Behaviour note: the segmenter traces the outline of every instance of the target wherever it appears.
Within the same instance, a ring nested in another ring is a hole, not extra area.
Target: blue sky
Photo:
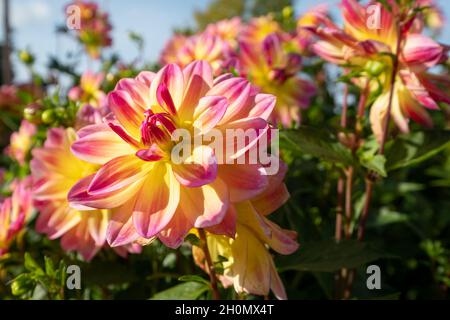
[[[98,3],[109,12],[114,29],[113,34],[114,49],[127,61],[132,60],[137,54],[136,49],[128,39],[128,31],[132,30],[142,35],[145,40],[145,60],[155,60],[167,40],[171,36],[173,28],[187,26],[193,23],[192,15],[195,9],[201,9],[206,7],[210,0],[99,0]],[[55,27],[64,23],[64,15],[63,8],[68,0],[11,0],[12,25],[14,32],[13,36],[15,49],[30,48],[37,58],[37,68],[42,71],[48,60],[48,55],[55,55],[61,58],[65,58],[65,53],[77,47],[74,41],[63,35],[56,36]],[[298,14],[319,3],[328,3],[333,12],[336,12],[338,0],[296,0],[295,9]],[[26,81],[26,71],[14,60],[14,65],[17,81]],[[438,0],[439,5],[444,9],[446,17],[450,17],[450,0]],[[450,43],[450,31],[448,27],[443,33],[441,40],[446,43]],[[79,68],[87,67],[88,61],[83,61]]]

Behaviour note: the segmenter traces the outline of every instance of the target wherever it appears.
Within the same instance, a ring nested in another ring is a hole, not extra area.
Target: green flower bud
[[[54,111],[52,110],[45,110],[42,114],[41,118],[43,123],[47,124],[51,124],[56,120],[56,116]]]
[[[385,69],[385,64],[379,61],[373,60],[369,61],[368,61],[365,66],[365,69],[370,75],[375,76],[379,76]]]

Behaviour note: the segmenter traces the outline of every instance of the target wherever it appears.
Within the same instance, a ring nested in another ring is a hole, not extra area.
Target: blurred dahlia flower
[[[239,36],[240,41],[250,44],[258,44],[262,43],[267,36],[274,33],[280,34],[284,38],[290,36],[283,31],[279,23],[274,20],[273,16],[269,15],[253,18],[243,27],[241,32]]]
[[[78,40],[84,45],[87,52],[93,59],[97,59],[100,57],[101,49],[107,47],[111,46],[112,42],[111,36],[110,34],[112,27],[109,21],[109,14],[100,11],[96,2],[80,0],[76,0],[67,5],[66,8],[70,6],[77,6],[80,10],[80,28],[76,30],[77,32]],[[69,14],[70,10],[64,10]]]
[[[270,119],[273,124],[279,123],[286,127],[290,127],[293,123],[299,124],[301,119],[300,114],[300,110],[308,107],[311,99],[315,94],[316,90],[314,84],[298,75],[301,69],[302,58],[298,53],[288,52],[283,48],[283,40],[280,35],[276,33],[271,33],[260,44],[241,42],[240,45],[239,64],[240,72],[247,77],[264,92],[272,94],[277,97],[277,103],[274,111]]]
[[[22,120],[19,130],[11,134],[10,143],[6,150],[6,154],[17,161],[20,165],[24,165],[27,156],[32,146],[32,139],[37,131],[37,127],[26,120]]]
[[[234,215],[227,218],[236,220],[236,233],[233,237],[215,234],[210,232],[206,233],[207,245],[211,258],[212,264],[221,265],[223,272],[218,278],[226,288],[232,284],[236,292],[267,296],[270,289],[278,299],[287,299],[286,293],[273,261],[269,248],[283,255],[290,254],[297,250],[299,245],[296,241],[297,232],[282,229],[265,217],[280,207],[289,197],[288,191],[282,182],[286,169],[285,165],[278,175],[270,177],[268,188],[257,198],[232,205],[229,215]],[[193,256],[196,264],[206,271],[205,264],[205,252],[199,246],[193,246]],[[193,234],[198,233],[194,229]]]
[[[106,119],[108,124],[92,125],[81,130],[79,139],[72,146],[72,150],[80,159],[102,165],[98,171],[79,181],[70,191],[69,199],[73,207],[106,209],[111,208],[114,214],[108,228],[108,242],[113,246],[126,244],[134,241],[139,237],[149,238],[157,237],[169,247],[178,247],[192,228],[210,228],[223,222],[232,202],[244,201],[254,197],[266,188],[268,180],[261,164],[240,164],[219,160],[222,146],[198,144],[184,154],[186,161],[180,163],[171,156],[175,145],[173,138],[178,129],[183,129],[203,142],[210,141],[209,133],[214,132],[223,133],[224,141],[233,151],[226,160],[239,158],[246,155],[250,149],[255,147],[269,129],[267,119],[275,104],[275,96],[261,93],[245,79],[226,75],[213,79],[212,67],[205,61],[196,61],[181,69],[177,64],[169,64],[155,74],[151,72],[142,72],[134,79],[128,78],[120,80],[115,89],[108,96],[109,107],[113,113]],[[251,130],[256,134],[238,145],[234,139],[225,138],[227,129]],[[232,221],[223,224],[222,233],[233,233],[236,225]]]
[[[171,63],[177,63],[178,61],[178,53],[180,50],[185,44],[188,38],[187,36],[180,34],[174,34],[165,45],[161,53],[160,59],[159,59],[161,64],[163,65]]]
[[[81,76],[79,85],[74,87],[69,90],[68,94],[68,98],[73,101],[77,101],[83,104],[89,104],[94,107],[99,107],[105,104],[106,94],[101,90],[101,86],[104,79],[104,74],[101,72],[96,74],[90,71],[85,71]]]
[[[230,45],[226,40],[222,39],[219,35],[207,32],[202,33],[186,38],[183,42],[179,37],[169,42],[170,46],[165,49],[161,58],[162,64],[175,63],[181,67],[185,67],[192,62],[198,60],[205,60],[211,65],[216,75],[220,74],[225,63],[228,61],[232,54],[232,49]]]
[[[371,108],[370,119],[372,129],[379,141],[382,135],[382,129],[388,106],[389,94],[393,64],[392,59],[386,54],[396,54],[398,37],[401,36],[398,72],[394,81],[395,85],[391,112],[394,122],[402,132],[409,132],[408,120],[411,119],[427,127],[432,127],[432,121],[426,109],[439,110],[438,102],[450,103],[450,96],[444,90],[446,84],[450,82],[448,75],[441,75],[433,74],[427,71],[446,59],[447,48],[428,37],[414,31],[414,20],[409,20],[399,28],[396,23],[396,17],[400,16],[399,7],[392,3],[390,12],[379,3],[373,3],[363,6],[354,0],[343,0],[341,5],[344,22],[344,30],[339,28],[327,19],[323,19],[324,26],[308,29],[315,33],[321,40],[314,45],[315,52],[324,59],[337,64],[342,65],[351,70],[360,71],[363,76],[352,80],[360,87],[367,87],[371,93],[381,91]],[[369,12],[366,7],[370,5],[375,5],[380,11],[380,28],[372,28],[367,24]]]
[[[13,191],[11,196],[1,201],[0,206],[0,257],[8,252],[10,246],[15,237],[22,231],[33,210],[32,203],[32,197],[30,187],[30,179],[29,177],[22,180],[16,180],[12,183],[11,188]]]
[[[111,212],[107,210],[79,211],[70,207],[67,199],[67,195],[70,189],[77,181],[94,172],[99,167],[76,158],[71,152],[70,145],[79,138],[73,129],[52,128],[48,132],[48,136],[43,147],[33,149],[32,154],[31,168],[33,179],[33,193],[34,205],[40,211],[36,224],[36,230],[41,233],[47,234],[51,240],[61,238],[61,245],[64,250],[79,252],[85,260],[91,260],[100,249],[106,245],[106,231],[107,225],[111,218]],[[127,249],[131,252],[140,252],[140,246],[133,244],[126,248],[115,248],[116,252],[124,257],[127,253]],[[103,132],[97,132],[99,136]]]
[[[228,43],[233,49],[237,49],[238,45],[238,41],[237,40],[240,33],[243,27],[243,23],[239,17],[235,17],[231,19],[221,20],[217,22],[210,24],[206,27],[205,32],[212,35],[217,36]]]

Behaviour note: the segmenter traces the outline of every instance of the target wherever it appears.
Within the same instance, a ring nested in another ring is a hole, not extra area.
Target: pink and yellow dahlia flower
[[[78,211],[70,207],[67,199],[67,195],[72,186],[81,179],[93,173],[98,169],[98,165],[94,165],[79,159],[72,154],[70,148],[72,143],[79,138],[73,129],[52,128],[48,132],[48,136],[43,147],[33,149],[32,154],[31,168],[33,179],[33,195],[35,207],[40,211],[36,224],[36,230],[41,233],[47,234],[51,240],[61,238],[61,245],[64,250],[79,252],[85,260],[91,260],[99,250],[106,245],[106,229],[112,214],[109,210]],[[119,248],[115,250],[121,255],[126,255],[127,249],[131,252],[139,252],[140,247],[134,244],[126,248]]]
[[[22,231],[33,210],[32,203],[32,197],[30,187],[30,182],[29,178],[22,180],[17,180],[12,184],[11,188],[13,192],[11,196],[3,200],[0,205],[0,257],[8,252],[10,246],[15,237]]]
[[[328,20],[324,19],[324,27],[310,28],[321,40],[314,45],[315,52],[323,58],[333,63],[344,65],[348,68],[360,71],[363,76],[353,80],[357,85],[363,87],[368,86],[370,92],[382,91],[372,106],[370,117],[372,129],[377,138],[381,140],[384,119],[387,111],[393,64],[392,59],[385,54],[393,54],[397,53],[397,43],[400,37],[399,67],[394,81],[395,85],[391,112],[393,120],[401,131],[406,132],[410,129],[407,122],[411,119],[427,127],[432,126],[432,120],[424,108],[437,111],[439,102],[450,103],[450,96],[440,88],[439,81],[448,82],[449,78],[445,75],[434,75],[426,70],[445,60],[447,49],[430,38],[415,32],[413,26],[415,21],[409,20],[399,28],[395,18],[401,15],[399,8],[393,4],[390,12],[380,4],[367,4],[378,6],[380,13],[380,28],[369,28],[367,6],[363,6],[354,0],[342,0],[342,11],[344,19],[344,30],[340,29]]]
[[[218,35],[207,32],[205,32],[189,37],[185,40],[182,46],[177,49],[175,61],[171,62],[177,64],[182,68],[197,60],[206,60],[211,66],[216,75],[220,74],[225,64],[229,60],[232,55],[232,49],[229,43]],[[162,61],[167,64],[171,59],[164,59],[164,57],[171,57],[166,51]]]
[[[114,246],[130,243],[141,237],[148,238],[157,237],[169,247],[178,247],[191,228],[210,228],[221,223],[230,209],[230,202],[239,202],[252,198],[264,190],[268,181],[261,164],[241,164],[225,161],[246,155],[268,131],[267,119],[275,104],[275,96],[261,93],[245,79],[226,75],[214,79],[211,66],[205,61],[195,61],[182,69],[176,64],[168,64],[156,74],[142,71],[135,79],[122,79],[108,96],[109,106],[112,112],[106,124],[87,126],[80,134],[81,138],[72,145],[72,150],[80,159],[102,165],[98,171],[79,181],[69,193],[69,199],[73,207],[84,208],[112,209],[114,215],[108,227],[108,242]],[[203,142],[185,153],[185,162],[174,161],[172,155],[175,149],[174,134],[179,133],[181,129]],[[226,129],[252,130],[255,134],[240,145],[232,138],[225,137],[223,145],[204,144],[211,141],[210,132],[221,132],[224,138]],[[223,226],[221,233],[234,234],[235,224],[231,221]],[[223,160],[219,156],[225,144],[233,151]]]
[[[112,45],[112,40],[110,34],[112,27],[110,23],[108,14],[100,11],[96,2],[80,0],[76,0],[66,6],[76,5],[80,10],[80,27],[77,31],[78,40],[84,45],[87,52],[93,59],[98,59],[101,53],[101,49]]]
[[[269,15],[253,18],[243,27],[241,32],[239,36],[240,41],[251,44],[261,44],[268,35],[275,33],[282,35],[282,37],[289,37],[282,29],[279,23],[274,20],[273,16]]]
[[[181,49],[185,45],[188,38],[187,36],[180,34],[176,34],[172,36],[172,37],[165,45],[161,53],[160,59],[159,60],[162,65],[168,64],[171,63],[177,63],[178,61],[178,53]]]
[[[216,266],[220,264],[224,272],[218,277],[225,287],[233,285],[236,292],[267,296],[271,290],[278,299],[287,299],[286,293],[273,261],[272,254],[268,251],[271,249],[278,253],[286,255],[292,253],[298,249],[297,237],[296,232],[282,229],[265,217],[280,207],[288,199],[289,195],[285,186],[282,182],[286,169],[285,165],[279,174],[270,178],[269,187],[257,198],[232,205],[232,211],[235,216],[236,224],[236,235],[232,237],[206,232],[207,245],[212,261]],[[205,264],[205,253],[201,247],[193,246],[193,254],[195,262],[206,271]],[[197,234],[196,229],[192,233]]]
[[[206,27],[205,32],[212,35],[217,36],[228,43],[233,49],[237,49],[238,45],[238,41],[237,40],[240,33],[243,27],[243,23],[239,17],[235,17],[231,19],[221,20],[217,22],[210,24]]]
[[[73,101],[77,101],[83,104],[88,104],[94,107],[99,107],[104,105],[106,96],[104,92],[101,90],[101,86],[104,79],[104,74],[101,72],[96,74],[90,71],[85,71],[81,76],[79,85],[74,87],[69,90],[68,94],[68,98]]]
[[[36,126],[32,124],[26,120],[22,120],[20,127],[18,132],[14,132],[11,136],[10,141],[10,145],[7,147],[6,152],[9,156],[17,161],[20,165],[24,165],[27,156],[32,146],[32,139],[34,135],[35,135],[37,131]]]
[[[316,91],[313,83],[299,76],[302,59],[300,55],[296,53],[289,53],[283,47],[284,40],[276,33],[272,33],[266,37],[261,44],[256,44],[244,42],[240,43],[239,65],[241,73],[247,77],[264,92],[271,93],[277,97],[277,103],[274,111],[270,119],[272,123],[279,123],[286,127],[290,127],[293,124],[299,124],[301,119],[301,109],[307,108],[312,97]]]

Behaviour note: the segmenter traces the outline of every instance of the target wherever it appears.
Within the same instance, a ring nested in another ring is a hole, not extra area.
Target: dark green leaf
[[[154,295],[151,299],[154,300],[195,300],[199,298],[204,293],[209,290],[209,287],[204,284],[197,282],[186,282],[173,287],[158,293]]]
[[[308,127],[303,127],[293,130],[285,130],[280,132],[280,144],[282,148],[289,149],[299,154],[309,154],[323,160],[341,163],[341,164],[348,165],[352,163],[352,156],[349,150],[341,144],[328,132]]]
[[[386,169],[389,171],[417,164],[435,155],[450,145],[450,131],[446,130],[438,131],[437,129],[432,131],[428,131],[418,132],[406,135],[402,135],[397,138],[386,146]]]
[[[180,277],[179,276],[178,280],[184,282],[196,282],[204,284],[208,286],[210,285],[208,281],[201,277],[196,275],[185,275]]]
[[[280,270],[292,270],[322,272],[333,272],[343,268],[354,268],[376,260],[382,258],[393,257],[374,248],[368,244],[352,240],[344,241],[337,243],[333,240],[321,241],[311,243],[306,243],[301,246],[297,253],[290,256],[285,256],[279,257],[277,265]]]

